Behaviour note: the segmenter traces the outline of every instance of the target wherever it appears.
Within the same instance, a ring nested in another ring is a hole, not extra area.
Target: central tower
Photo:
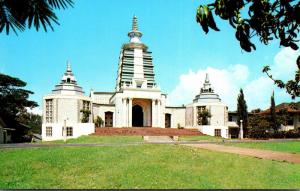
[[[150,88],[154,88],[156,85],[154,77],[153,67],[152,60],[152,52],[148,51],[148,47],[143,43],[141,41],[142,33],[138,29],[138,21],[136,16],[134,16],[132,22],[132,30],[128,33],[129,41],[128,43],[123,44],[120,54],[119,58],[118,71],[116,86],[116,91],[120,91],[126,87],[139,88],[145,89]]]
[[[110,99],[110,103],[115,105],[115,111],[114,126],[117,127],[164,127],[165,125],[164,121],[165,103],[166,95],[162,94],[160,88],[156,86],[153,69],[152,56],[152,52],[149,51],[147,46],[141,41],[142,33],[138,29],[138,21],[135,15],[132,20],[132,29],[128,32],[129,42],[122,45],[119,58],[118,70],[116,82],[116,91]]]

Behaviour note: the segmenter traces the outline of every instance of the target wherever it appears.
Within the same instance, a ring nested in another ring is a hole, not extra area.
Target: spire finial
[[[136,16],[134,14],[132,22],[132,31],[138,31],[138,21]]]
[[[69,60],[67,60],[67,72],[71,72],[71,64]]]
[[[205,83],[209,83],[209,76],[207,72],[206,74]]]
[[[138,21],[136,16],[134,14],[132,21],[132,30],[128,33],[129,39],[130,37],[130,42],[139,43],[141,43],[140,38],[142,37],[142,33],[139,31],[138,30]]]

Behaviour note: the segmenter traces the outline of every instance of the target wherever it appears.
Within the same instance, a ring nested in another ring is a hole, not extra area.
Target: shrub
[[[184,129],[184,127],[179,124],[181,123],[178,123],[177,126],[178,129]]]

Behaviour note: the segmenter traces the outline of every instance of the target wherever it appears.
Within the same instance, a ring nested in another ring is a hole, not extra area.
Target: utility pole
[[[243,139],[243,120],[240,120],[240,139]]]
[[[65,144],[67,140],[67,133],[66,126],[66,122],[68,118],[65,118],[64,121],[63,133],[64,139]]]

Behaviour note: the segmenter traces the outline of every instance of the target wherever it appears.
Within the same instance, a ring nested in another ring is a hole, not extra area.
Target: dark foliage
[[[21,142],[25,140],[24,135],[28,133],[29,129],[27,125],[31,122],[25,120],[19,121],[19,118],[24,111],[26,111],[26,108],[32,108],[37,106],[36,102],[28,100],[29,95],[34,93],[30,91],[22,88],[26,86],[26,83],[20,79],[9,76],[4,74],[0,74],[0,116],[8,127],[16,130],[13,132],[13,136],[12,138],[14,142]],[[21,124],[24,122],[26,124]]]
[[[279,125],[278,120],[277,118],[275,105],[274,92],[273,93],[271,97],[270,115],[270,127],[275,131],[276,131],[279,129],[280,123]]]
[[[30,91],[22,88],[26,86],[26,82],[23,81],[17,78],[12,77],[4,74],[0,74],[0,109],[1,107],[0,113],[0,117],[5,118],[16,119],[18,114],[19,114],[23,111],[26,110],[26,107],[32,108],[37,106],[37,103],[33,101],[28,100],[30,94],[34,93]]]
[[[199,117],[198,121],[201,123],[197,125],[208,125],[209,122],[208,121],[209,118],[211,118],[211,113],[206,109],[202,109],[204,110],[199,110],[198,113],[198,117]]]
[[[0,33],[5,29],[7,36],[12,29],[16,33],[19,31],[24,31],[26,27],[31,28],[33,25],[38,32],[41,25],[46,32],[48,27],[53,30],[52,23],[59,24],[58,19],[55,13],[54,14],[54,9],[65,9],[69,7],[69,6],[73,7],[73,0],[0,0]]]
[[[298,47],[297,42],[299,41],[298,36],[300,29],[299,30],[300,22],[300,1],[296,0],[276,0],[272,1],[264,0],[215,0],[214,3],[206,5],[200,5],[197,10],[196,16],[196,20],[201,26],[205,33],[208,33],[210,28],[216,31],[219,31],[214,20],[213,13],[217,16],[224,20],[227,20],[230,25],[236,30],[235,34],[236,38],[239,42],[242,49],[248,52],[256,49],[255,45],[251,42],[252,37],[257,36],[262,44],[268,45],[273,39],[280,39],[280,46],[289,47],[297,51]],[[278,79],[274,79],[272,75],[269,72],[271,67],[267,66],[262,70],[271,78],[278,87],[283,88],[291,95],[293,99],[300,96],[300,89],[299,85],[300,73],[300,56],[299,56],[296,63],[298,67],[294,78],[285,83]]]
[[[25,111],[22,112],[22,113],[18,115],[18,122],[19,122],[29,127],[29,134],[37,133],[35,134],[41,134],[42,121],[42,117],[41,115],[35,114]]]
[[[244,90],[240,89],[240,94],[238,95],[237,102],[237,122],[239,126],[241,125],[240,122],[240,120],[243,120],[243,130],[245,135],[247,135],[248,121],[248,117],[247,104],[244,97],[243,91]]]
[[[83,113],[83,115],[81,121],[83,123],[88,123],[89,121],[89,117],[91,113],[91,111],[87,109],[83,109],[79,111]]]

